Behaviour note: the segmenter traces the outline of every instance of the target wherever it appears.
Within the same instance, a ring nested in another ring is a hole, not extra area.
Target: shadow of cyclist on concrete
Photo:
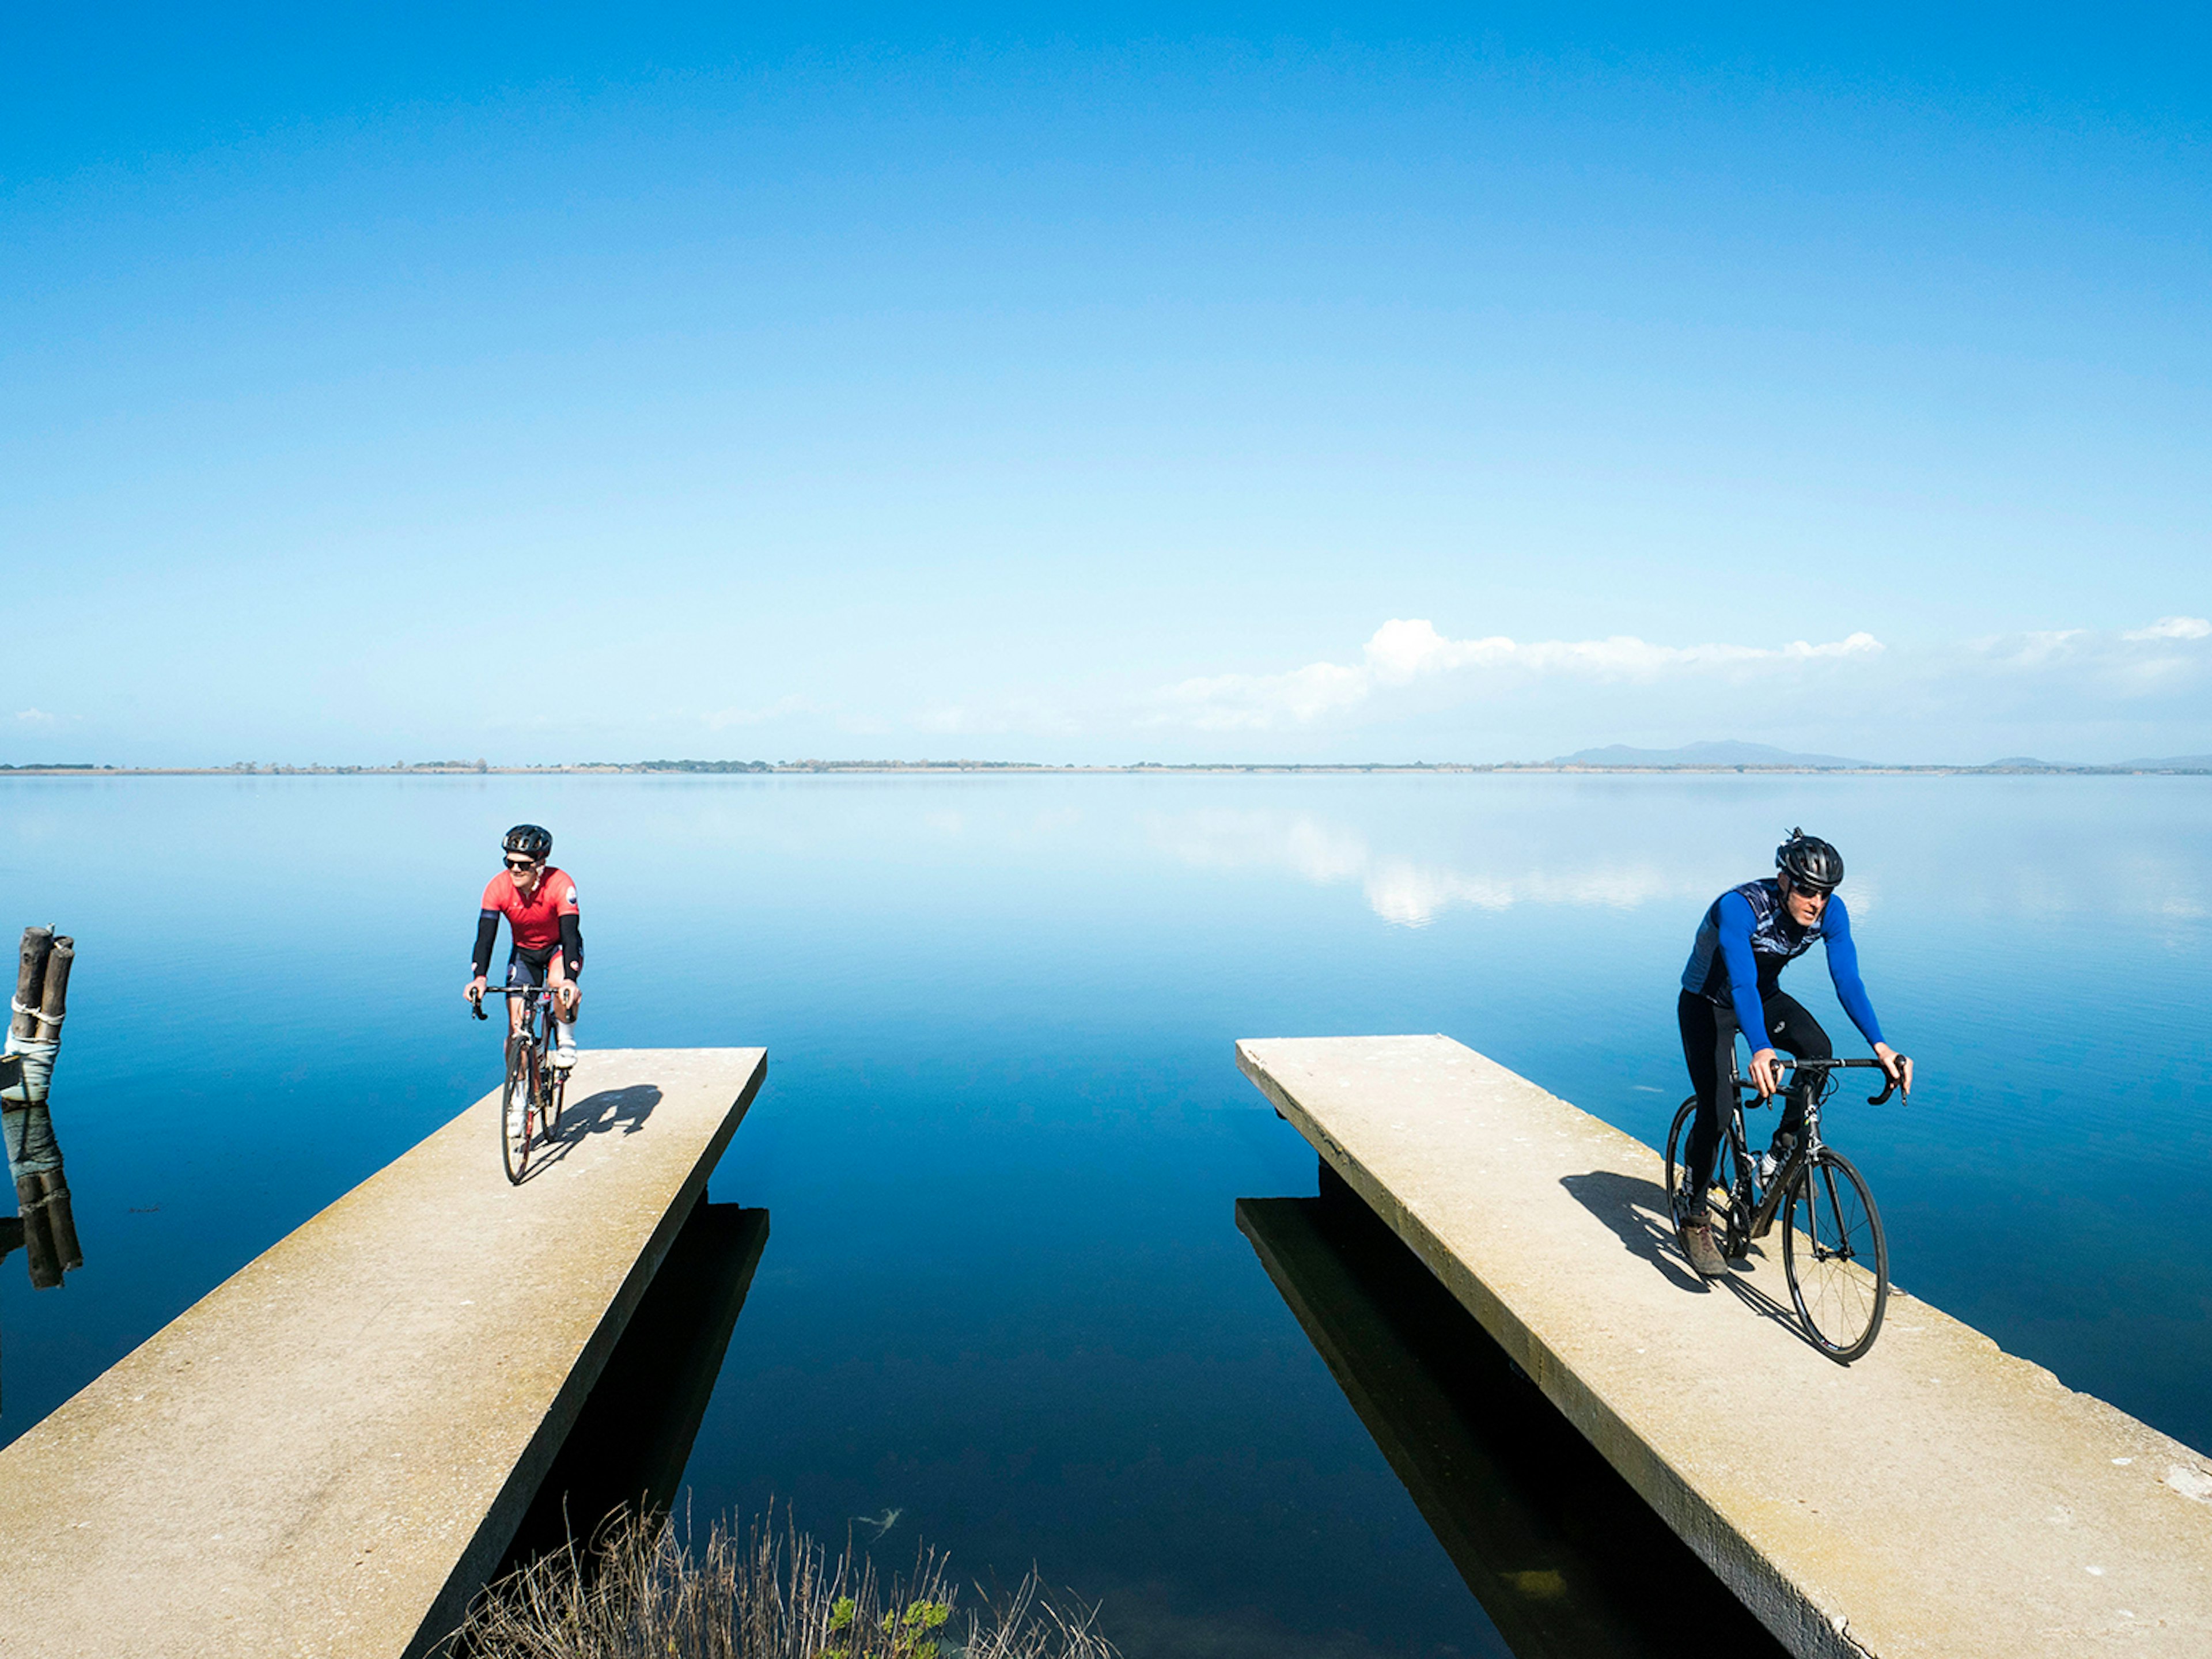
[[[1656,1182],[1607,1170],[1561,1177],[1562,1187],[1620,1238],[1629,1252],[1653,1264],[1672,1284],[1686,1291],[1705,1291],[1711,1286],[1688,1268],[1676,1241],[1670,1210],[1665,1194]]]
[[[1561,1185],[1620,1238],[1630,1253],[1650,1262],[1676,1287],[1704,1294],[1719,1287],[1731,1291],[1747,1309],[1785,1327],[1808,1346],[1814,1346],[1791,1306],[1771,1297],[1753,1278],[1766,1261],[1765,1252],[1757,1242],[1751,1244],[1748,1258],[1729,1260],[1727,1277],[1707,1282],[1689,1269],[1675,1236],[1671,1208],[1661,1187],[1651,1181],[1599,1170],[1585,1175],[1562,1176]]]
[[[628,1135],[639,1132],[663,1096],[657,1085],[640,1084],[613,1090],[604,1090],[568,1104],[563,1110],[562,1127],[556,1139],[561,1141],[617,1131]]]
[[[626,1136],[638,1133],[663,1097],[656,1085],[643,1084],[599,1091],[564,1104],[560,1126],[532,1162],[525,1181],[535,1180],[542,1170],[557,1164],[591,1136],[619,1132]]]

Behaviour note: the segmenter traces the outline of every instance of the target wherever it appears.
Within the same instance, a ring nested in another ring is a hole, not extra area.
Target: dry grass
[[[486,1589],[441,1654],[477,1659],[1117,1659],[1115,1650],[1094,1631],[1090,1612],[1068,1612],[1046,1595],[1033,1571],[1012,1595],[963,1613],[943,1557],[925,1550],[910,1577],[884,1582],[851,1545],[834,1560],[821,1545],[789,1525],[779,1531],[771,1519],[751,1528],[742,1544],[719,1523],[697,1553],[685,1547],[665,1517],[623,1522],[592,1544],[544,1557]]]

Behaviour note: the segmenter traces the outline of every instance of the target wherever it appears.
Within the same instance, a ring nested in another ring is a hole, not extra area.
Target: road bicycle
[[[1791,1297],[1808,1337],[1822,1352],[1845,1364],[1869,1352],[1879,1332],[1890,1289],[1886,1239],[1872,1194],[1854,1164],[1820,1138],[1820,1108],[1842,1069],[1881,1066],[1873,1058],[1793,1060],[1793,1083],[1810,1073],[1804,1131],[1782,1165],[1762,1173],[1762,1160],[1749,1151],[1745,1126],[1746,1106],[1765,1103],[1730,1058],[1731,1105],[1721,1133],[1711,1182],[1704,1196],[1717,1243],[1728,1259],[1743,1260],[1753,1241],[1766,1237],[1779,1211],[1783,1218],[1782,1255]],[[1698,1198],[1681,1190],[1680,1170],[1698,1103],[1695,1096],[1684,1102],[1674,1121],[1666,1146],[1666,1183],[1678,1226],[1693,1214]],[[1885,1077],[1885,1086],[1868,1103],[1882,1104],[1899,1087],[1896,1077]]]
[[[555,1045],[555,1001],[552,986],[485,987],[485,995],[521,996],[524,1012],[519,1026],[510,1031],[506,1046],[501,1102],[501,1152],[507,1179],[517,1185],[523,1180],[534,1144],[550,1141],[560,1125],[568,1073],[547,1063]],[[489,1018],[480,999],[471,1004],[477,1019]]]

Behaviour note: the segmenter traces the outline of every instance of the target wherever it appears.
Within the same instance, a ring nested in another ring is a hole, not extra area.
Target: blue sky
[[[2115,758],[2212,750],[2212,179],[2203,14],[1858,11],[1804,21],[1706,9],[1655,26],[1641,11],[1086,12],[1079,33],[1041,13],[600,15],[538,6],[476,12],[11,8],[0,21],[0,527],[11,643],[0,657],[0,759],[166,763],[892,755],[1065,760],[1534,758],[1590,744],[1743,738],[1887,759]]]

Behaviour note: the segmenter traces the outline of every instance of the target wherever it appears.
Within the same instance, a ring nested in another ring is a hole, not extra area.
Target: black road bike
[[[1792,1299],[1811,1342],[1831,1358],[1845,1364],[1868,1353],[1879,1333],[1889,1291],[1887,1246],[1880,1216],[1868,1184],[1850,1161],[1820,1139],[1820,1108],[1840,1069],[1881,1066],[1872,1058],[1795,1060],[1790,1069],[1812,1084],[1803,1133],[1780,1167],[1764,1169],[1746,1140],[1745,1109],[1765,1103],[1730,1058],[1731,1107],[1723,1123],[1711,1186],[1702,1198],[1719,1249],[1729,1260],[1744,1260],[1753,1241],[1767,1237],[1779,1212],[1783,1221],[1782,1255]],[[1694,1215],[1701,1196],[1683,1191],[1680,1164],[1699,1103],[1695,1097],[1685,1101],[1674,1121],[1666,1146],[1666,1183],[1678,1226]],[[1868,1103],[1880,1105],[1898,1089],[1897,1079],[1886,1076],[1884,1088]]]
[[[507,1179],[517,1185],[524,1179],[533,1146],[550,1140],[560,1127],[568,1073],[548,1063],[555,1047],[555,1000],[551,986],[511,987],[486,987],[484,994],[522,997],[524,1014],[519,1026],[512,1030],[507,1041],[501,1101],[501,1152]],[[489,1018],[480,999],[472,1005],[477,1019]]]

